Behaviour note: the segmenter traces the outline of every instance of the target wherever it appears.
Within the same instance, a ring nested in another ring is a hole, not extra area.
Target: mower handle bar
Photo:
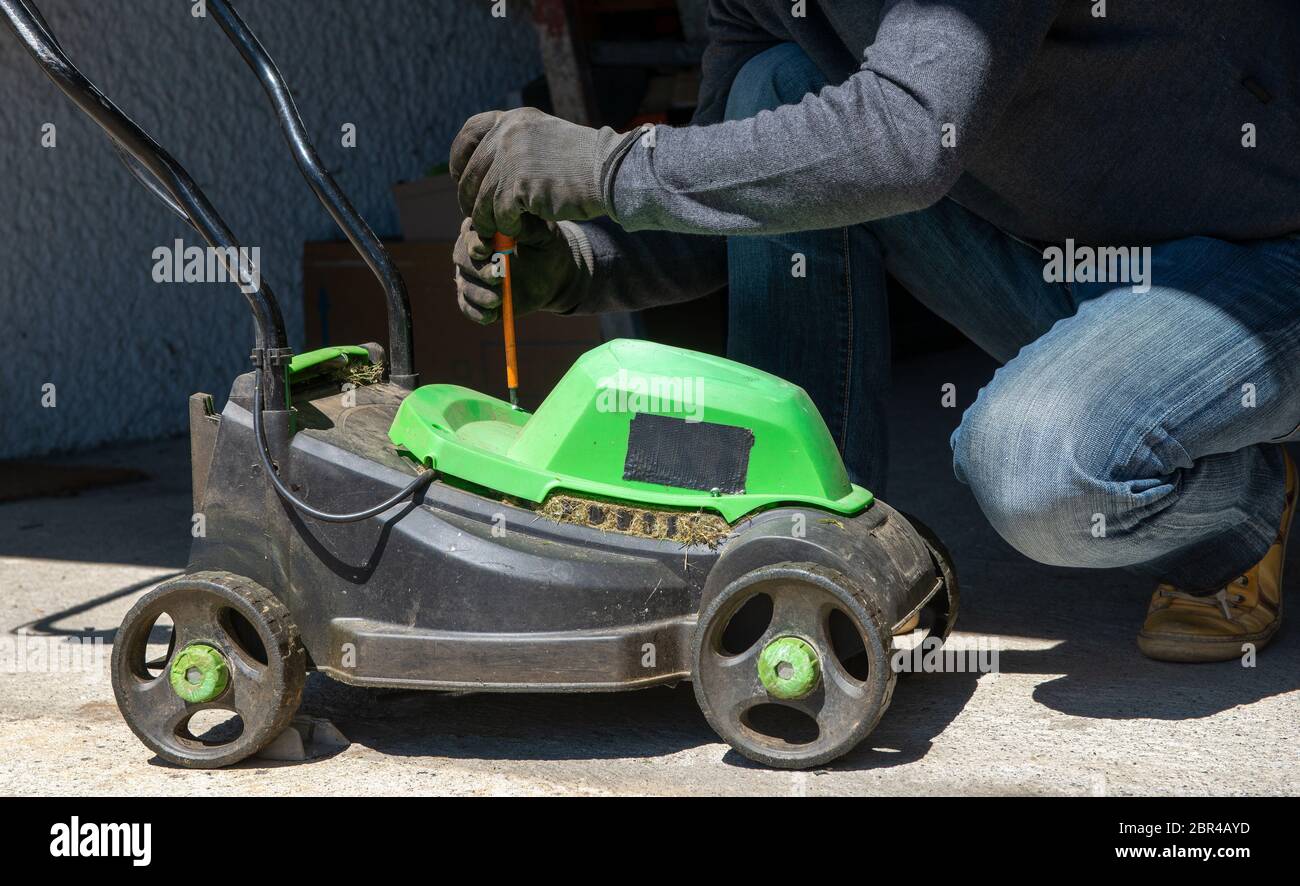
[[[192,225],[192,220],[182,207],[178,204],[161,184],[112,134],[108,133],[112,145],[119,159],[139,182],[185,222]],[[27,9],[42,32],[42,36],[67,57],[61,45],[38,8],[32,6]]]
[[[244,279],[245,269],[230,258],[240,250],[234,235],[186,170],[98,89],[71,62],[39,11],[26,0],[0,0],[0,15],[53,83],[104,131],[132,175],[216,249],[231,278],[239,283],[252,311],[255,328],[255,362],[269,370],[287,361],[289,352],[281,312],[270,286],[263,281],[257,289]],[[282,76],[259,41],[226,0],[208,0],[221,27],[256,74],[272,102],[301,174],[382,284],[389,302],[389,380],[411,390],[419,381],[414,369],[409,301],[405,284],[385,248],[320,163]],[[262,371],[266,403],[289,405],[286,375],[281,371]]]
[[[416,388],[418,379],[413,366],[413,349],[409,299],[405,283],[388,251],[321,163],[308,135],[289,88],[268,52],[227,0],[209,0],[208,6],[222,29],[259,80],[274,108],[285,139],[290,147],[300,172],[322,204],[362,257],[385,291],[388,305],[390,381],[408,389]]]
[[[99,90],[71,63],[41,15],[24,0],[0,0],[0,15],[51,81],[105,132],[132,173],[215,248],[232,279],[239,283],[253,313],[256,351],[283,353],[287,347],[283,318],[273,293],[267,283],[255,288],[233,256],[238,255],[239,246],[232,232],[185,169]],[[287,403],[287,386],[282,372],[265,373],[266,395],[271,403]]]

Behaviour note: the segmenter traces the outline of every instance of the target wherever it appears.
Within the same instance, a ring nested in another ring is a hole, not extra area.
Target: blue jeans
[[[951,439],[956,477],[968,484],[993,527],[1020,552],[1042,563],[1078,567],[1129,567],[1197,593],[1219,587],[1261,559],[1277,534],[1283,507],[1285,470],[1280,441],[1300,436],[1300,238],[1238,243],[1197,236],[1151,247],[1148,292],[1124,282],[1048,282],[1044,253],[945,199],[925,210],[845,228],[729,240],[731,300],[730,356],[803,385],[818,405],[856,481],[879,491],[887,473],[885,407],[890,371],[885,276],[892,273],[910,293],[1003,364],[964,415]],[[785,43],[757,55],[738,73],[728,101],[727,117],[741,120],[824,87],[824,77],[798,47]]]

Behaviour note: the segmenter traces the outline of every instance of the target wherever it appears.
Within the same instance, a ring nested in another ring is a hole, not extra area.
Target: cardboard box
[[[481,326],[465,318],[457,307],[450,242],[406,242],[387,245],[406,282],[411,300],[416,365],[423,383],[454,383],[506,399],[506,390],[502,325]],[[306,349],[332,344],[387,343],[387,312],[383,290],[358,254],[345,242],[308,242],[304,250],[304,306]],[[599,321],[593,317],[562,317],[538,312],[516,320],[522,407],[534,410],[579,356],[602,342]]]

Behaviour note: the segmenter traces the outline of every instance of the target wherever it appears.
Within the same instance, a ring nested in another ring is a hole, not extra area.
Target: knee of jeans
[[[820,90],[826,83],[825,77],[802,49],[792,43],[783,43],[763,51],[749,60],[736,75],[729,92],[725,114],[728,120],[744,119],[757,115],[761,111],[799,102],[806,94]]]
[[[1013,393],[985,390],[965,415],[951,441],[957,478],[968,484],[991,526],[1013,547],[1030,559],[1053,566],[1107,568],[1131,565],[1144,558],[1133,532],[1145,507],[1152,504],[1155,496],[1133,495],[1136,484],[1121,479],[1128,466],[1119,464],[1111,453],[1124,451],[1125,440],[1099,446],[1085,418],[1089,413],[1087,405],[1064,406],[1047,414],[1035,411]]]

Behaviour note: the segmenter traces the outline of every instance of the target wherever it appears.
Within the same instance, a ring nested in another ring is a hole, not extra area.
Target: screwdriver
[[[495,254],[501,256],[503,280],[501,316],[504,334],[508,396],[512,408],[518,409],[518,371],[511,278],[511,257],[515,252],[515,240],[498,232],[493,235],[493,248]]]

